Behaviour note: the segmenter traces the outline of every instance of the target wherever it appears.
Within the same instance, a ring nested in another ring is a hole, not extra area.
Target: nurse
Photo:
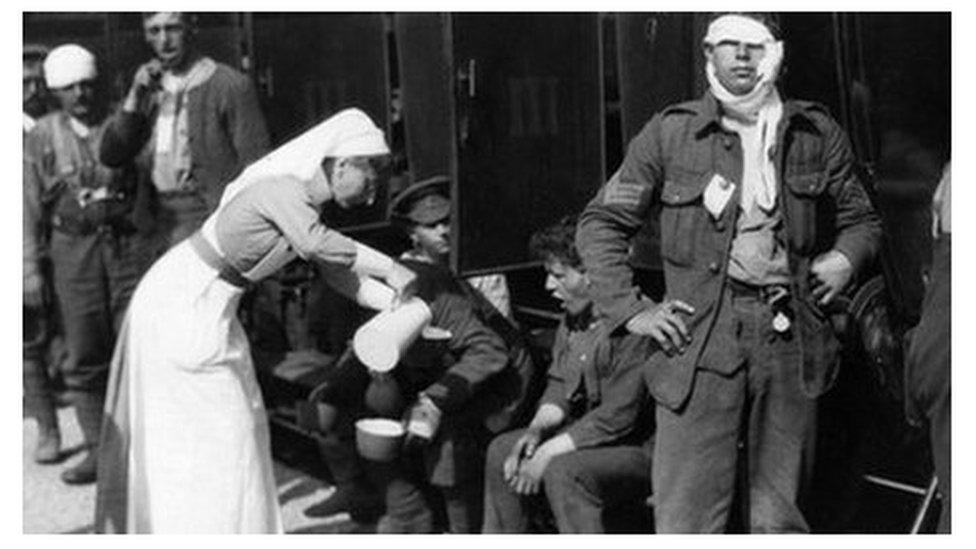
[[[170,533],[282,533],[270,448],[268,425],[245,333],[235,313],[246,286],[275,272],[297,256],[324,265],[331,285],[368,307],[383,308],[412,295],[416,274],[390,258],[321,224],[319,207],[330,200],[347,209],[372,202],[379,173],[390,152],[380,129],[361,110],[347,109],[330,118],[251,165],[225,190],[219,205],[200,230],[165,254],[142,279],[130,304],[113,357],[101,437],[95,523],[97,532]]]

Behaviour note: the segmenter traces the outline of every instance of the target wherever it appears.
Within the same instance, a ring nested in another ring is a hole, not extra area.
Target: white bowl
[[[369,418],[356,421],[356,444],[357,450],[361,456],[369,460],[381,462],[388,462],[395,459],[405,432],[402,424],[398,421],[382,418]]]

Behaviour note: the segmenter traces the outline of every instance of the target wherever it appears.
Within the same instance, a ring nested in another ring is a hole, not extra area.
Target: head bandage
[[[713,46],[722,41],[733,41],[754,44],[764,44],[776,41],[767,26],[756,20],[745,16],[732,14],[723,16],[716,19],[709,25],[704,42]]]
[[[96,61],[94,55],[84,48],[75,44],[66,44],[56,48],[48,54],[43,64],[44,76],[48,88],[55,89],[67,87],[79,82],[93,79],[97,77]]]
[[[783,56],[783,42],[775,40],[769,29],[757,20],[739,15],[725,15],[715,20],[710,24],[704,40],[705,44],[714,47],[724,41],[764,45],[765,52],[757,67],[758,80],[755,86],[749,93],[739,96],[733,95],[719,82],[714,65],[710,58],[706,66],[706,75],[713,93],[725,107],[745,116],[754,116],[769,96],[777,79]]]

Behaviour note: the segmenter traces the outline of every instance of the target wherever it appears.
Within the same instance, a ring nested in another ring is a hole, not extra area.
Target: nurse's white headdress
[[[339,112],[271,152],[247,168],[225,191],[221,202],[227,201],[249,183],[268,178],[296,178],[307,183],[316,177],[322,177],[322,161],[328,157],[372,156],[389,154],[390,150],[385,140],[382,130],[360,109],[350,108]]]
[[[370,156],[386,154],[390,152],[383,133],[362,110],[351,108],[339,112],[273,151],[248,168],[247,173],[252,176],[269,175],[291,175],[302,180],[308,180],[320,169],[323,160],[328,157]]]

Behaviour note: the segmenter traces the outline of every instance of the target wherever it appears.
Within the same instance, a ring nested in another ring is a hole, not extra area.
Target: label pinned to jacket
[[[713,217],[715,219],[719,219],[731,197],[735,189],[735,184],[726,180],[721,174],[714,174],[711,180],[707,185],[703,194],[703,202],[705,207]]]

